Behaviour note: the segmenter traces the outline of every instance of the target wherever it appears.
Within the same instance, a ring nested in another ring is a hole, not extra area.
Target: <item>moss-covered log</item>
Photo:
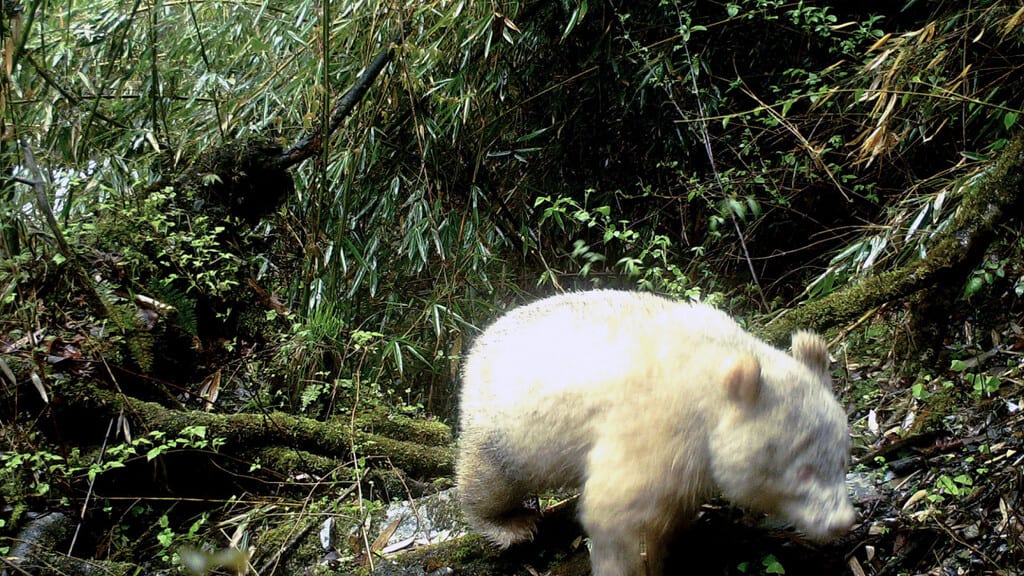
[[[1024,182],[1024,132],[1015,137],[1003,151],[988,173],[966,188],[953,222],[937,241],[927,257],[902,268],[869,277],[819,300],[791,310],[759,330],[761,336],[774,344],[785,345],[794,329],[811,328],[822,331],[850,321],[881,305],[909,297],[922,290],[944,283],[962,283],[975,267],[994,237],[996,227],[1008,217],[1015,216],[1019,210]]]
[[[16,565],[11,566],[10,574],[25,574],[29,575],[44,574],[67,576],[139,576],[147,573],[139,564],[104,560],[85,559],[47,550],[37,550],[31,558]]]
[[[305,452],[311,457],[304,459],[296,452],[294,461],[312,462],[319,470],[333,460],[335,467],[355,457],[365,458],[368,464],[400,469],[412,477],[429,478],[450,474],[453,466],[450,431],[444,423],[371,413],[351,421],[347,418],[335,418],[325,422],[279,412],[256,414],[220,414],[170,409],[156,403],[143,401],[112,391],[81,383],[76,387],[77,393],[62,396],[70,409],[78,412],[77,417],[106,418],[115,417],[122,412],[129,417],[136,431],[158,430],[170,436],[177,435],[190,426],[206,427],[208,438],[218,438],[224,441],[222,450],[237,454],[256,453],[271,447]],[[284,461],[281,451],[276,451],[275,460]]]
[[[358,414],[355,418],[355,427],[361,430],[370,431],[394,440],[413,442],[430,446],[448,446],[453,442],[451,429],[446,425],[437,421],[431,421],[399,415],[388,409],[377,408],[364,413]]]

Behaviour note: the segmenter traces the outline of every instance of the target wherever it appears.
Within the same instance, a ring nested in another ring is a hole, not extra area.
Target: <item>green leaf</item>
[[[1010,130],[1015,124],[1019,115],[1015,112],[1009,111],[1004,114],[1003,119],[1004,129]]]
[[[533,131],[523,136],[518,137],[515,141],[519,143],[525,142],[533,139],[543,134],[550,128],[545,127]]]
[[[769,554],[763,558],[762,564],[765,568],[765,574],[785,574],[785,569],[774,555]]]
[[[573,12],[561,38],[564,41],[576,26],[585,16],[588,10],[588,4],[587,0],[581,0],[579,5]]]
[[[923,399],[927,395],[927,391],[923,383],[919,382],[912,385],[912,394],[915,399]]]
[[[147,461],[151,461],[159,456],[168,449],[168,445],[159,445],[149,450],[146,454]]]
[[[205,438],[207,430],[205,426],[197,425],[189,426],[182,429],[180,436],[184,437],[199,438]]]
[[[157,534],[157,539],[160,544],[165,548],[170,546],[173,542],[174,536],[173,532],[167,529]]]
[[[967,283],[964,289],[964,293],[963,294],[965,298],[970,298],[981,290],[984,285],[984,279],[980,276],[972,276]]]

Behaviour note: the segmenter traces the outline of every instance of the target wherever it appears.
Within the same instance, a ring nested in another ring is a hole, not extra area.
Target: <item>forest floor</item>
[[[972,339],[970,322],[965,322],[961,342],[946,345],[948,368],[940,373],[893,378],[883,363],[848,363],[846,399],[856,408],[851,419],[855,440],[853,472],[866,488],[856,491],[860,517],[859,525],[843,543],[849,574],[920,574],[941,575],[978,574],[1019,575],[1024,569],[1024,504],[1021,465],[1024,460],[1024,390],[1021,379],[1024,343],[1020,317],[1009,317],[982,338]]]

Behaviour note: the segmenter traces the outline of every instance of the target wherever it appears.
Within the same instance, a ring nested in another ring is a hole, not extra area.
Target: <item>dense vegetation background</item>
[[[372,565],[381,549],[363,521],[390,500],[439,489],[451,470],[450,434],[459,358],[477,328],[514,303],[556,291],[597,287],[626,287],[712,301],[781,345],[791,324],[828,331],[837,356],[837,384],[854,427],[856,472],[868,485],[859,530],[822,555],[850,573],[1016,573],[1022,563],[1020,365],[1024,242],[1020,236],[1021,112],[1024,104],[1024,7],[1007,0],[962,2],[594,1],[521,2],[40,0],[2,3],[3,72],[0,81],[0,407],[2,426],[0,540],[9,573],[173,572],[189,554],[196,569],[281,574]],[[717,573],[801,573],[803,548],[759,546],[728,551]],[[327,517],[349,522],[321,551],[311,544]],[[427,572],[488,554],[475,548],[433,562]]]

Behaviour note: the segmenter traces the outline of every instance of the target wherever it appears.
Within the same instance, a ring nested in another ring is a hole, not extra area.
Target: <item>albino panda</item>
[[[792,335],[792,357],[747,334],[731,317],[707,305],[680,303],[653,295],[620,291],[593,291],[554,296],[508,312],[477,337],[464,363],[457,474],[463,509],[473,529],[502,548],[532,538],[538,517],[522,504],[535,490],[581,486],[580,518],[591,539],[592,570],[596,576],[658,574],[668,534],[691,519],[705,499],[718,492],[735,503],[779,515],[793,522],[811,539],[823,541],[847,531],[856,518],[844,485],[849,446],[845,414],[831,393],[826,344],[819,336],[805,331]]]

